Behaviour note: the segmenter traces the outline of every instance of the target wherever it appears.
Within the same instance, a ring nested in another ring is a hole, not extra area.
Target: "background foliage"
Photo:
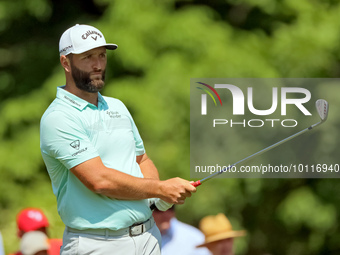
[[[190,180],[189,163],[189,124],[190,78],[209,77],[314,77],[327,78],[338,77],[340,72],[340,18],[340,4],[333,0],[260,0],[170,0],[120,1],[98,0],[21,0],[13,1],[1,0],[0,5],[0,138],[0,229],[3,235],[6,252],[14,252],[18,247],[18,240],[15,233],[15,217],[19,209],[30,206],[43,208],[51,222],[50,236],[61,238],[64,227],[56,211],[56,203],[40,153],[39,144],[39,123],[41,115],[55,97],[56,87],[64,83],[63,72],[58,61],[58,41],[63,31],[76,23],[90,24],[99,28],[105,35],[107,41],[119,44],[118,51],[108,54],[107,85],[103,94],[120,98],[130,110],[142,135],[148,154],[158,167],[162,179],[179,176]],[[230,219],[235,229],[247,229],[248,235],[237,243],[238,254],[340,254],[339,218],[340,206],[340,187],[338,179],[219,179],[202,186],[184,206],[178,207],[178,218],[196,226],[203,216],[224,212]],[[308,150],[315,163],[319,160],[310,143],[321,149],[330,162],[339,159],[339,101],[340,87],[335,86],[318,88],[316,92],[332,103],[328,124],[318,131],[264,157],[263,162],[284,162],[286,156],[298,155],[300,150]],[[246,155],[277,141],[275,135],[249,141],[236,135],[228,137],[229,142],[243,148]]]

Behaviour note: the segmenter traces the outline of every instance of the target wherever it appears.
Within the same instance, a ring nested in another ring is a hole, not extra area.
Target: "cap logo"
[[[89,30],[84,34],[82,35],[82,39],[85,40],[91,35],[98,35],[94,37],[95,36],[91,36],[92,39],[97,40],[97,36],[100,36],[98,37],[102,38],[102,35],[96,31],[92,30],[93,31]]]
[[[73,47],[73,45],[70,45],[66,47],[59,51],[59,53],[65,52]]]
[[[41,220],[42,222],[43,217],[40,212],[34,211],[35,210],[31,210],[27,212],[29,213],[27,214],[29,218],[33,219],[40,222]]]

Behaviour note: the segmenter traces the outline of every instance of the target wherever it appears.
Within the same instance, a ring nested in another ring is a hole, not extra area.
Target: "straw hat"
[[[238,237],[246,235],[246,231],[244,230],[238,231],[234,231],[231,224],[228,219],[224,214],[220,213],[215,216],[207,216],[202,219],[199,224],[199,227],[205,236],[205,242],[197,247],[201,247],[205,246],[210,243],[221,240],[231,238]]]

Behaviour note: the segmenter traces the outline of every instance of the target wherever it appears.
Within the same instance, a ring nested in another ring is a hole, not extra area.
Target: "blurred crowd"
[[[168,210],[164,211],[154,210],[153,216],[162,236],[162,245],[161,250],[163,255],[177,254],[178,255],[234,255],[234,239],[247,235],[245,230],[237,231],[233,230],[232,226],[225,214],[221,213],[204,217],[199,223],[199,229],[180,221],[176,217],[175,205]],[[38,208],[25,208],[18,213],[16,219],[17,231],[17,235],[20,240],[20,246],[18,251],[13,253],[5,253],[3,245],[3,239],[0,231],[0,255],[56,255],[60,254],[60,249],[62,245],[62,239],[50,239],[48,231],[49,227],[49,222],[46,216],[42,210]]]
[[[9,253],[8,255],[56,255],[60,254],[60,248],[62,244],[62,239],[49,239],[49,222],[46,216],[42,210],[38,208],[25,208],[18,213],[16,218],[17,232],[17,236],[20,240],[20,246],[19,250],[13,253]]]
[[[157,225],[160,230],[162,237],[162,248],[161,246],[162,255],[168,255],[172,254],[181,255],[234,255],[234,238],[247,235],[245,230],[237,231],[233,230],[232,226],[225,214],[221,213],[204,217],[199,223],[199,229],[180,221],[176,218],[175,207],[174,205],[173,207],[166,211],[160,211],[155,209],[153,213],[154,218]]]

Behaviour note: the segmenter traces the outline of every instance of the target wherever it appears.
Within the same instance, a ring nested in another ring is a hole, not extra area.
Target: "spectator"
[[[0,233],[0,255],[5,255],[4,249],[3,246],[3,242],[1,232]]]
[[[31,231],[26,233],[22,236],[22,238],[20,244],[20,249],[22,254],[25,255],[48,255],[48,251],[50,247],[48,237],[43,232],[39,231]]]
[[[48,237],[48,230],[49,224],[48,220],[43,211],[37,208],[27,208],[20,211],[17,216],[17,234],[19,238],[22,238],[25,233],[32,231],[39,231],[43,233]],[[49,255],[60,255],[60,248],[62,245],[62,239],[49,239]],[[12,255],[22,255],[22,251],[18,251]]]
[[[204,235],[196,228],[190,225],[183,223],[176,219],[175,214],[175,209],[173,205],[169,210],[165,211],[159,211],[158,209],[154,209],[153,216],[158,227],[161,233],[162,240],[161,251],[162,255],[174,255],[172,254],[181,255],[207,255],[211,253],[205,248],[196,248],[197,245],[204,241]]]
[[[200,230],[204,233],[205,237],[205,242],[197,247],[207,247],[213,255],[233,255],[233,241],[235,237],[245,236],[246,232],[245,230],[239,231],[234,231],[231,224],[228,219],[224,214],[220,213],[215,216],[206,216],[200,221],[199,226]]]

